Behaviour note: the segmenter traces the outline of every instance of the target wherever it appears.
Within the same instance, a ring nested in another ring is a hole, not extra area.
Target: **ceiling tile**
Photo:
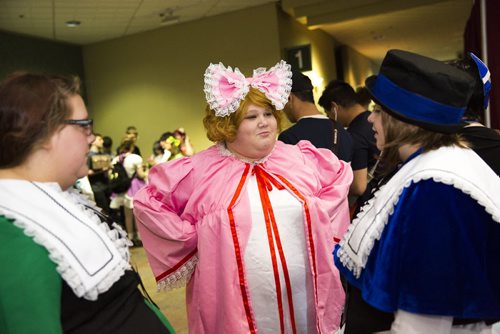
[[[293,16],[295,12],[304,15],[327,17],[332,10],[337,12],[337,17],[351,17],[352,19],[336,23],[326,22],[315,27],[324,31],[341,43],[347,44],[357,51],[375,61],[380,60],[391,47],[412,48],[417,52],[438,58],[454,56],[461,48],[463,31],[472,5],[472,0],[407,0],[401,1],[385,0],[199,0],[0,0],[0,29],[8,31],[46,38],[54,38],[61,41],[83,45],[162,27],[160,14],[171,8],[174,16],[179,16],[179,23],[268,3],[278,3]],[[362,18],[346,15],[350,13],[357,13],[355,9],[373,5],[375,2],[378,14],[369,13]],[[81,27],[69,28],[64,24],[68,20],[78,20],[82,22]],[[391,10],[391,8],[407,8],[403,10]],[[54,26],[56,31],[53,37]]]

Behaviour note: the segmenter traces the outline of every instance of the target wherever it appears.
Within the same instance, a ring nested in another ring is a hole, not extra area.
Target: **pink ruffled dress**
[[[278,142],[270,155],[258,163],[248,163],[233,156],[221,145],[216,145],[189,158],[183,158],[155,166],[149,173],[149,183],[134,196],[134,211],[150,264],[160,288],[170,289],[186,284],[189,330],[193,333],[265,333],[277,330],[284,333],[333,333],[338,329],[345,298],[338,272],[333,263],[332,250],[349,226],[347,195],[352,179],[352,171],[349,165],[337,159],[329,150],[317,149],[305,140],[293,146]]]

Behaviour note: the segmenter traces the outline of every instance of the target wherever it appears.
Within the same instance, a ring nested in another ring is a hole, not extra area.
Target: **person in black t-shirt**
[[[374,133],[371,123],[367,121],[370,112],[363,107],[359,102],[355,91],[348,83],[338,80],[333,80],[328,84],[319,100],[319,104],[322,106],[332,119],[337,119],[347,130],[351,134],[353,141],[353,155],[351,164],[354,174],[354,179],[350,189],[350,203],[353,204],[357,198],[365,193],[369,179],[369,172],[376,163],[379,152],[375,145]]]
[[[94,201],[96,202],[97,206],[104,210],[105,214],[110,212],[109,205],[109,198],[111,194],[108,188],[108,183],[107,172],[111,165],[111,157],[108,155],[103,153],[103,137],[101,134],[95,133],[95,140],[91,143],[88,156],[87,163],[89,170],[88,177],[94,196]]]
[[[488,105],[489,94],[491,87],[491,83],[489,70],[483,62],[477,57],[473,53],[469,53],[465,58],[451,64],[471,74],[476,80],[473,94],[464,115],[464,121],[468,124],[458,132],[471,144],[471,148],[494,170],[497,175],[500,175],[500,134],[496,131],[483,125],[482,122],[483,116]]]
[[[310,79],[305,75],[298,71],[294,71],[292,77],[292,87],[288,102],[285,106],[284,111],[288,119],[295,124],[280,134],[278,138],[281,141],[290,144],[295,144],[302,140],[308,140],[315,146],[319,148],[327,148],[337,155],[339,159],[349,162],[352,157],[352,139],[348,132],[341,125],[319,112],[314,102],[313,93],[313,87]]]

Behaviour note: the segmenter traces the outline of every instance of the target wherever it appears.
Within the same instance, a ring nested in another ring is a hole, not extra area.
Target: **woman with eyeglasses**
[[[57,76],[23,73],[14,73],[0,84],[0,261],[3,275],[0,281],[0,333],[166,333],[170,331],[168,321],[148,298],[144,297],[138,288],[140,279],[129,263],[129,243],[125,233],[82,196],[71,189],[75,181],[88,174],[87,159],[89,145],[94,139],[92,124],[80,93],[79,80]]]

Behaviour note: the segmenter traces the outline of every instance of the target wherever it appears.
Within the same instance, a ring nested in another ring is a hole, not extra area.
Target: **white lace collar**
[[[62,191],[57,183],[38,183],[21,180],[1,179],[0,184],[0,214],[14,221],[15,225],[23,230],[26,235],[32,237],[35,242],[48,250],[50,259],[57,264],[57,271],[77,296],[90,300],[96,300],[98,295],[106,291],[124,274],[125,270],[130,268],[128,247],[130,243],[126,238],[126,233],[117,226],[111,230],[106,223],[101,221],[96,212],[97,208],[74,190]]]
[[[432,179],[436,182],[451,185],[467,194],[485,208],[495,222],[500,222],[500,179],[472,150],[455,147],[443,147],[443,148],[419,155],[408,162],[383,186],[375,193],[373,198],[363,207],[351,225],[340,243],[340,248],[337,253],[339,260],[358,278],[367,262],[375,242],[379,240],[391,214],[392,214],[402,192],[407,187],[422,180]],[[467,164],[462,163],[467,160]]]
[[[268,159],[273,153],[275,149],[276,145],[273,146],[273,148],[269,154],[262,158],[258,160],[252,160],[243,158],[236,155],[228,149],[225,143],[226,142],[221,142],[217,144],[217,146],[221,155],[227,157],[232,157],[237,160],[253,165],[257,165],[263,163],[265,163]]]

